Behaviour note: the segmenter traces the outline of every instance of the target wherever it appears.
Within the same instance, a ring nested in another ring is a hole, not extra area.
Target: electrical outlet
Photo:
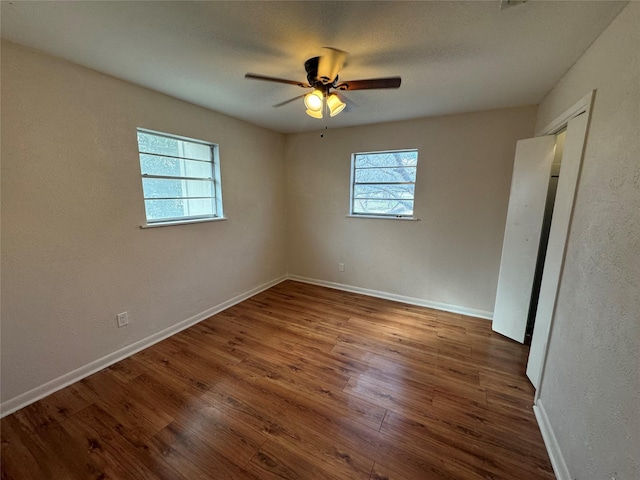
[[[117,314],[117,324],[118,328],[120,328],[128,325],[129,321],[127,312],[124,312]]]
[[[339,263],[339,270],[340,272],[344,272],[345,270],[345,264],[343,263]]]

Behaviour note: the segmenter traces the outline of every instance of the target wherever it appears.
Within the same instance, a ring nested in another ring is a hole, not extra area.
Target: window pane
[[[186,214],[188,216],[202,216],[206,215],[210,216],[215,215],[215,199],[210,199],[204,198],[202,199],[189,199],[185,200]]]
[[[403,166],[417,166],[417,151],[408,151],[406,152],[384,152],[380,153],[358,154],[355,157],[355,168],[374,167]]]
[[[209,162],[194,161],[168,157],[163,157],[152,155],[140,154],[141,170],[143,175],[175,176],[180,177],[212,178],[212,164]]]
[[[211,147],[208,145],[201,144],[183,141],[179,141],[179,145],[182,149],[182,153],[180,156],[191,159],[200,160],[211,161]]]
[[[205,180],[182,180],[143,178],[143,189],[145,199],[152,198],[169,198],[192,197],[214,197],[213,181]]]
[[[211,161],[211,149],[210,145],[186,141],[154,134],[138,131],[138,139],[139,151],[145,153],[151,153],[181,157],[190,159]]]
[[[172,199],[168,200],[145,200],[146,213],[148,221],[156,221],[166,219],[175,219],[193,217],[211,217],[216,216],[216,207],[214,199]]]
[[[385,199],[404,199],[413,200],[415,187],[414,184],[398,185],[385,184],[381,185],[358,185],[354,186],[354,198]]]
[[[138,131],[138,143],[140,152],[145,152],[169,155],[174,156],[179,156],[178,145],[178,140],[166,137]]]
[[[184,216],[183,200],[177,199],[175,200],[145,200],[145,206],[147,219],[148,221],[168,218],[176,218]]]
[[[374,200],[354,199],[353,204],[353,213],[358,214],[385,215],[394,215],[411,216],[413,213],[413,200]]]
[[[416,167],[386,167],[384,168],[374,168],[356,169],[355,176],[355,183],[386,183],[409,182],[415,182],[416,176]]]

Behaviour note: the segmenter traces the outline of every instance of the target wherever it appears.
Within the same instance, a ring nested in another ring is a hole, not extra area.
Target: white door
[[[564,260],[565,250],[580,168],[587,127],[588,115],[584,114],[574,118],[568,122],[560,173],[548,243],[532,340],[527,367],[527,375],[536,389],[538,389],[551,323],[554,313],[558,288]]]
[[[551,135],[518,141],[516,151],[503,246],[492,326],[493,330],[521,343],[524,341],[540,238],[552,162],[554,157],[555,143],[555,136]]]

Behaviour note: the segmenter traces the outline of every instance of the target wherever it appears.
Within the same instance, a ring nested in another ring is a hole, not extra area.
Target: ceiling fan
[[[342,69],[348,54],[341,50],[325,47],[323,55],[308,59],[304,65],[307,75],[307,83],[250,73],[245,74],[245,78],[295,85],[304,88],[313,88],[312,92],[288,100],[273,106],[278,107],[304,97],[304,103],[307,108],[306,113],[310,116],[319,119],[323,118],[323,110],[327,110],[332,118],[346,108],[345,98],[336,91],[347,91],[369,89],[396,89],[400,87],[401,77],[392,77],[347,81],[339,81],[338,74]]]

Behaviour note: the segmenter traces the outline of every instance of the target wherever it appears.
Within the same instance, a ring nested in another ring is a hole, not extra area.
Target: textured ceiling
[[[500,10],[498,1],[346,2],[289,1],[231,2],[82,1],[1,1],[1,36],[111,75],[282,133],[357,125],[503,107],[536,104],[598,36],[627,2],[605,1],[531,1]],[[278,108],[272,106],[305,92],[300,87],[245,79],[243,74],[250,72],[302,81],[307,78],[302,64],[326,45],[348,51],[350,59],[340,75],[341,81],[400,75],[403,83],[399,90],[373,90],[346,92],[352,107],[336,117],[321,121],[306,116],[301,99]]]

